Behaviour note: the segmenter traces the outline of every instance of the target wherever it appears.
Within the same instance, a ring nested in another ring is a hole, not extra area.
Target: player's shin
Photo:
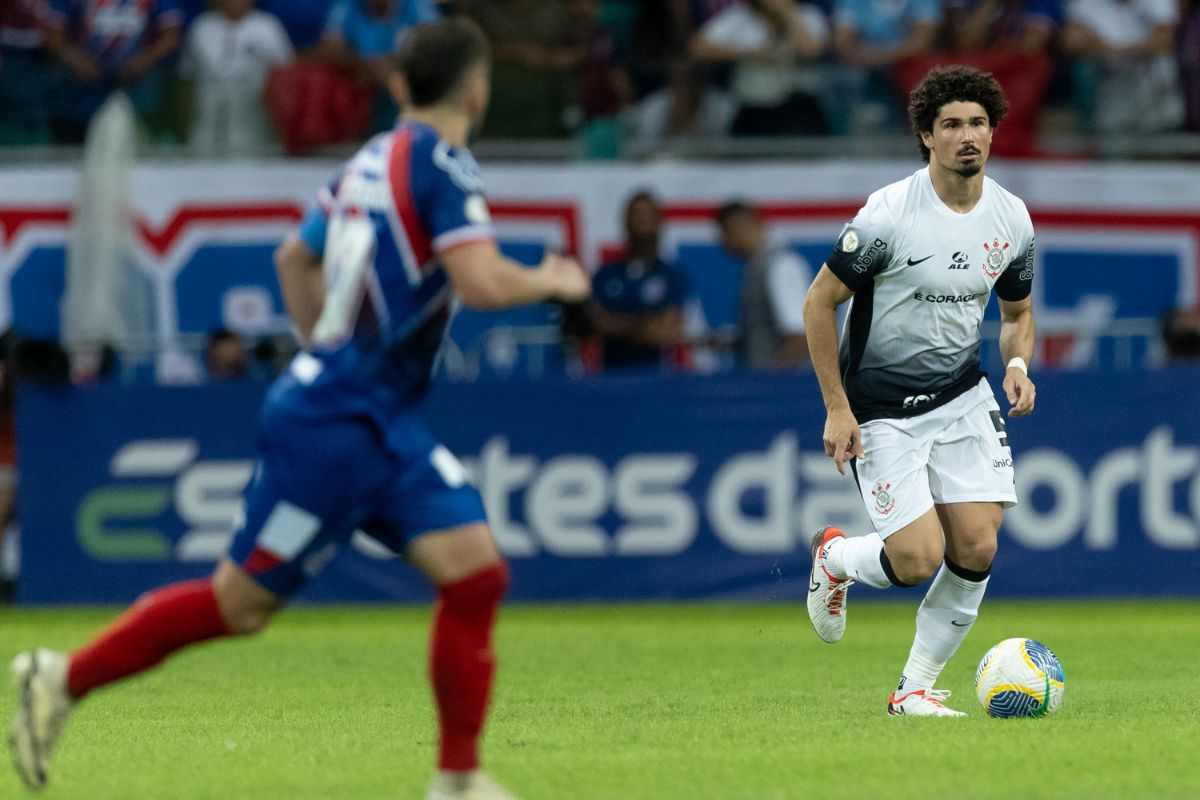
[[[932,687],[943,668],[959,647],[972,627],[987,586],[989,572],[969,570],[954,564],[947,559],[938,572],[917,613],[915,639],[902,676],[903,689],[910,690]]]
[[[850,578],[857,582],[877,588],[887,588],[893,584],[883,566],[882,561],[886,556],[882,539],[875,532],[863,536],[849,537],[839,541],[831,548],[826,561],[829,570],[833,577],[841,579]]]
[[[211,580],[205,579],[177,583],[147,593],[90,643],[71,655],[66,687],[71,697],[78,699],[97,688],[138,673],[156,665],[172,653],[186,646],[230,634],[219,608]]]
[[[478,741],[482,730],[492,686],[495,664],[492,648],[492,632],[500,602],[508,584],[508,570],[504,562],[497,562],[461,580],[440,586],[432,633],[430,655],[430,674],[438,712],[440,739],[438,766],[440,770],[460,772],[477,769],[479,765]]]

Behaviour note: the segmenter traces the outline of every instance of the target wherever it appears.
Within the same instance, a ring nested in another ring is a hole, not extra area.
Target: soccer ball
[[[1065,684],[1063,669],[1053,652],[1043,644],[1032,639],[1012,638],[1002,641],[994,646],[984,655],[977,669],[975,684],[977,698],[989,716],[999,718],[1024,717],[1041,717],[1051,714],[1061,705]]]

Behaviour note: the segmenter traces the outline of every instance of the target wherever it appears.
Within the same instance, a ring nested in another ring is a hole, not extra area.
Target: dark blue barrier
[[[718,377],[635,377],[573,382],[443,385],[426,405],[427,421],[473,472],[515,576],[512,598],[521,600],[736,599],[800,599],[805,592],[809,536],[821,524],[836,523],[861,532],[868,523],[855,487],[821,453],[822,406],[812,376],[759,375]],[[18,402],[23,568],[18,597],[28,603],[126,601],[157,583],[205,574],[223,548],[252,466],[256,409],[265,387],[244,384],[188,388],[108,387],[55,391],[23,387]],[[1112,374],[1038,374],[1038,409],[1032,418],[1009,422],[1023,504],[1007,514],[990,594],[1013,596],[1119,596],[1200,594],[1200,369],[1172,369],[1155,372]],[[415,571],[357,541],[302,595],[309,600],[416,600],[430,595]]]

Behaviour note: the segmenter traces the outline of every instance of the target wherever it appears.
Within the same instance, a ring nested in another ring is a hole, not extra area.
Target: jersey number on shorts
[[[446,485],[451,488],[459,488],[467,483],[469,477],[465,468],[453,454],[443,445],[437,445],[430,453],[429,459]]]
[[[995,431],[998,433],[1001,447],[1009,447],[1009,443],[1007,437],[1005,423],[1001,414],[998,410],[991,410],[990,415]]]

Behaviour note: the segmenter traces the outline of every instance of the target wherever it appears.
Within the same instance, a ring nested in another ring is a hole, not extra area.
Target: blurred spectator
[[[55,385],[65,385],[71,382],[71,368],[70,359],[64,348],[56,341],[45,339],[29,339],[15,336],[10,344],[10,372],[13,379]]]
[[[825,106],[831,113],[831,124],[835,132],[859,131],[902,122],[899,112],[902,104],[897,103],[890,69],[904,59],[932,52],[942,14],[940,0],[835,0],[833,46],[835,57],[845,68],[832,72],[825,85],[828,101]],[[844,114],[832,115],[838,109],[845,109]]]
[[[307,0],[300,2],[293,0],[261,0],[260,7],[265,11],[272,13],[278,17],[288,33],[290,40],[299,51],[315,46],[323,33],[329,10],[335,0]]]
[[[946,28],[949,33],[951,47],[955,52],[969,54],[990,51],[1028,54],[1043,53],[1049,48],[1058,25],[1058,7],[1054,0],[949,0],[946,5]]]
[[[49,141],[49,106],[46,100],[50,87],[50,68],[43,51],[44,41],[43,29],[49,12],[44,0],[4,0],[0,6],[0,145],[44,143]]]
[[[1181,26],[1178,52],[1186,105],[1186,117],[1188,130],[1200,132],[1200,0],[1184,1],[1185,15]]]
[[[627,33],[628,45],[627,62],[636,97],[640,100],[669,86],[681,56],[692,33],[691,24],[680,24],[668,11],[668,6],[681,0],[644,0],[638,4],[631,26]]]
[[[272,68],[293,61],[293,51],[285,31],[276,16],[254,9],[254,0],[214,0],[211,10],[197,18],[188,32],[181,70],[195,81],[195,108],[190,143],[197,153],[204,155],[249,155],[261,152],[271,139],[263,98],[267,76]]]
[[[693,60],[700,63],[732,65],[730,88],[740,105],[732,126],[733,135],[774,135],[823,134],[827,132],[825,117],[817,97],[821,81],[818,72],[803,69],[802,64],[814,62],[824,52],[829,36],[828,24],[822,11],[814,5],[786,0],[743,0],[730,6],[709,20],[694,37],[690,49]]]
[[[941,16],[940,0],[837,0],[834,10],[834,46],[838,59],[847,65],[872,68],[889,66],[904,58],[931,51]]]
[[[1027,157],[1037,153],[1037,132],[1047,88],[1055,70],[1050,51],[1058,25],[1059,7],[1056,0],[950,0],[946,7],[945,39],[953,52],[955,62],[975,67],[994,76],[1005,89],[1009,107],[1002,130],[993,143],[993,155]],[[945,61],[945,56],[932,53],[907,57],[895,65],[894,80],[902,95],[907,95],[931,69]]]
[[[684,338],[684,307],[687,291],[687,280],[684,273],[661,258],[659,253],[662,221],[661,209],[655,197],[647,191],[640,191],[629,199],[625,211],[626,251],[621,259],[603,265],[593,277],[592,325],[603,341],[603,363],[607,368],[649,366],[659,365]]]
[[[249,355],[240,337],[225,329],[221,328],[210,332],[205,346],[204,357],[206,371],[211,380],[222,381],[240,380],[247,376]]]
[[[324,60],[350,69],[375,86],[375,106],[370,128],[377,133],[395,126],[398,108],[388,89],[389,58],[399,47],[408,31],[416,25],[437,19],[440,15],[434,0],[336,0],[329,12],[323,32],[316,49],[317,55]]]
[[[471,15],[480,25],[493,45],[492,97],[483,133],[490,138],[551,138],[563,136],[567,130],[566,112],[575,70],[579,63],[579,52],[571,46],[571,33],[564,0],[474,0],[467,7]]]
[[[808,361],[808,353],[803,316],[803,303],[812,278],[811,266],[788,246],[770,244],[761,216],[756,209],[743,202],[732,202],[723,206],[716,215],[722,245],[728,253],[743,264],[742,279],[738,310],[738,335],[736,351],[741,366],[756,370],[794,368]]]
[[[1093,125],[1101,133],[1150,133],[1178,129],[1183,121],[1184,112],[1178,65],[1174,55],[1179,13],[1177,0],[1067,0],[1062,46],[1065,53],[1082,59],[1085,77],[1089,71],[1094,75]],[[1085,87],[1091,82],[1084,78]]]
[[[1200,309],[1194,308],[1189,309],[1179,308],[1171,311],[1164,317],[1162,325],[1162,334],[1169,360],[1200,360]]]
[[[169,74],[163,62],[180,48],[184,18],[176,0],[52,0],[46,31],[47,48],[69,69],[72,81],[57,119],[53,122],[55,138],[62,143],[82,143],[88,120],[113,90],[125,90],[143,121],[157,110],[164,95]]]
[[[632,104],[634,97],[633,85],[625,64],[625,53],[614,31],[602,23],[600,18],[601,0],[568,0],[568,13],[573,42],[579,60],[576,91],[577,99],[583,118],[583,135],[588,155],[615,157],[619,155],[619,132],[616,120],[621,111]]]
[[[672,17],[679,29],[691,33],[702,27],[711,19],[739,1],[740,0],[670,0]]]
[[[257,341],[251,351],[252,362],[248,374],[252,377],[266,379],[273,379],[284,371],[298,351],[296,339],[291,333],[263,337]]]

